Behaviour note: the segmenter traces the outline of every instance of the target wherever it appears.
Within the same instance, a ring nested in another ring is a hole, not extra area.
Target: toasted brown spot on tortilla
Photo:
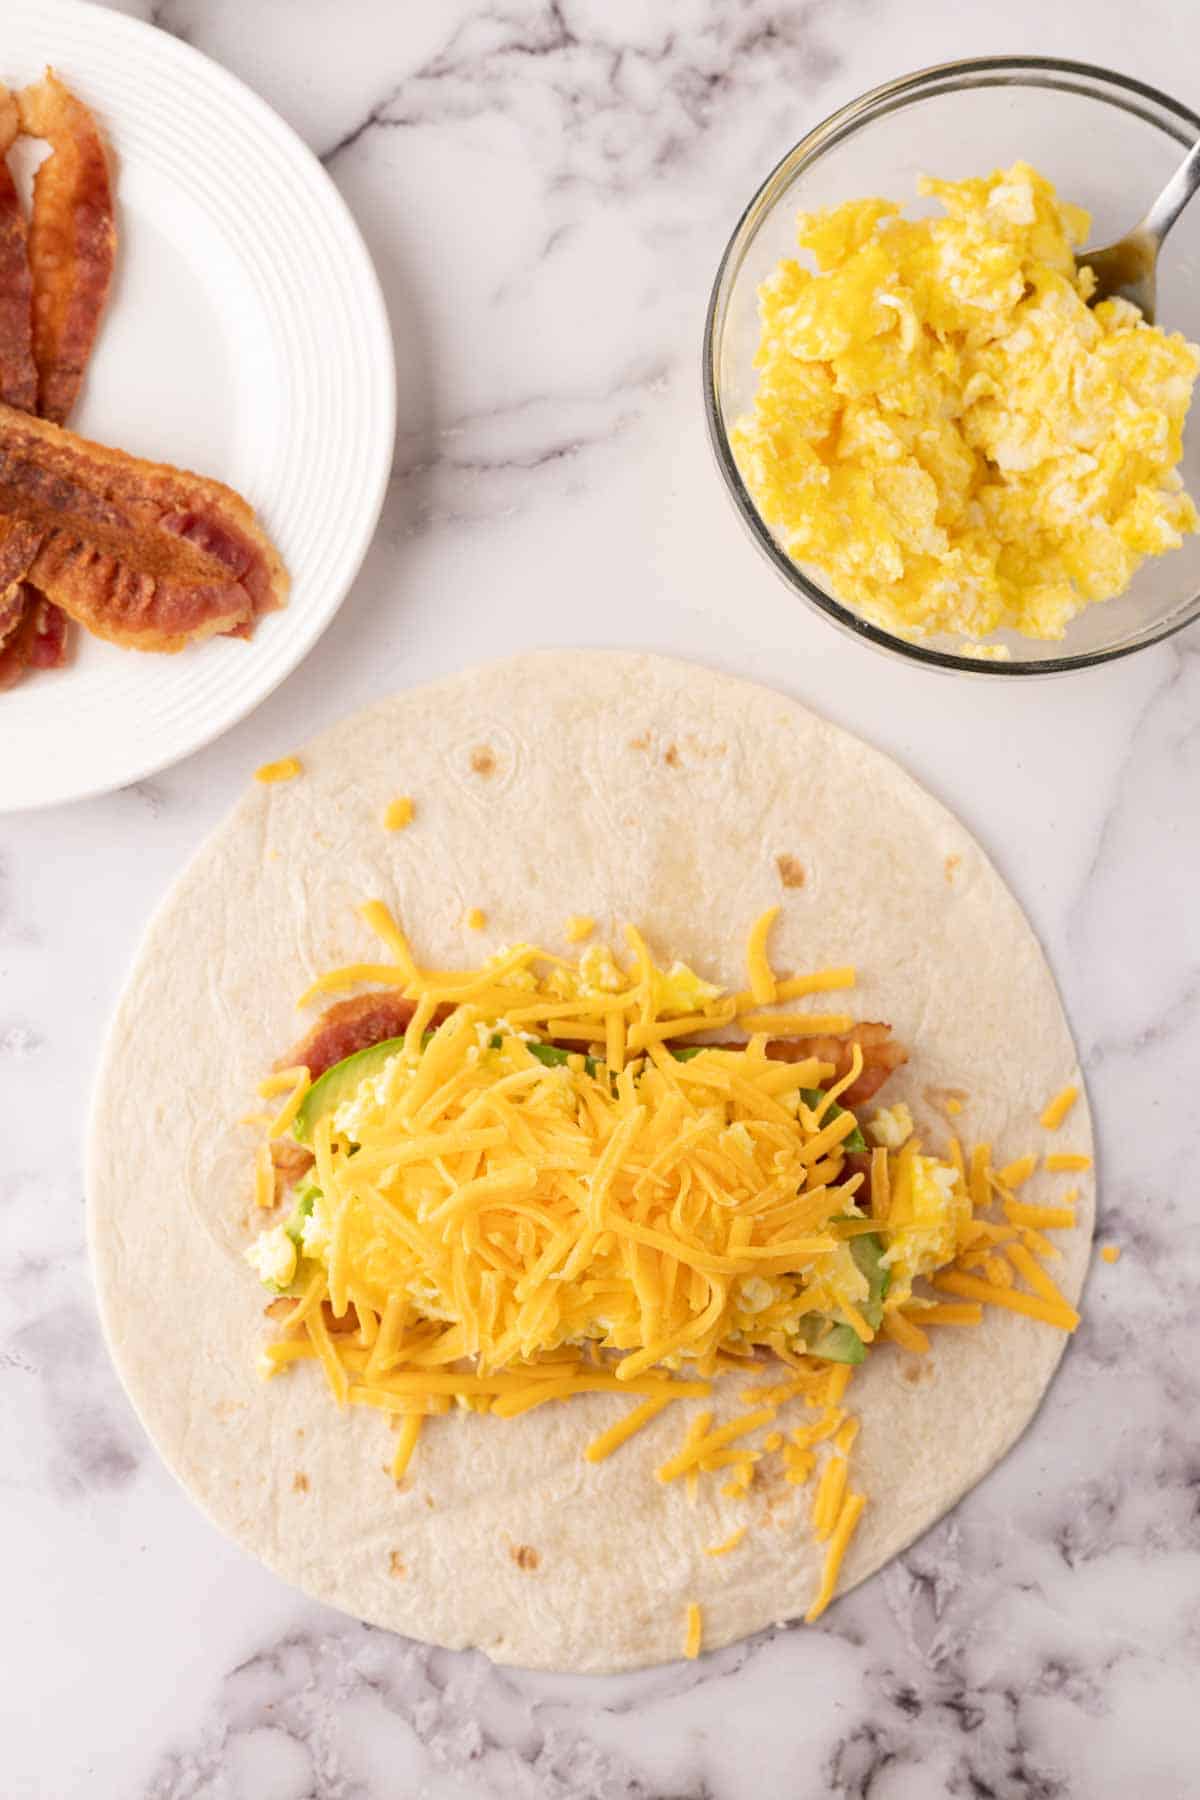
[[[776,862],[781,881],[785,888],[794,889],[802,888],[805,884],[806,874],[804,867],[797,859],[789,855],[781,855],[776,858]]]
[[[407,1566],[397,1550],[392,1550],[389,1559],[389,1573],[394,1577],[404,1579],[407,1575]]]
[[[648,750],[650,743],[650,731],[646,730],[629,741],[629,747],[636,750]]]
[[[908,1385],[917,1386],[933,1378],[934,1371],[931,1358],[927,1357],[909,1358],[900,1364],[900,1376]]]
[[[681,759],[676,745],[673,742],[664,753],[663,761],[670,767],[679,767]]]
[[[533,1547],[522,1544],[510,1545],[510,1555],[519,1568],[528,1571],[536,1570],[540,1564],[540,1555]]]
[[[470,759],[470,766],[473,771],[483,777],[489,777],[496,769],[496,760],[493,751],[487,745],[478,747],[471,752]]]
[[[956,871],[960,865],[961,859],[957,854],[946,855],[944,862],[944,871],[947,882],[952,882]]]
[[[310,1488],[310,1484],[309,1479],[306,1473],[302,1471],[298,1471],[294,1474],[292,1486],[294,1492],[301,1493],[307,1493]]]

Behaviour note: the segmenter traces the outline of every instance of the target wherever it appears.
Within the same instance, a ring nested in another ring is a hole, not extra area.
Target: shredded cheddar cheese
[[[852,965],[844,965],[775,980],[775,1003],[784,1003],[813,994],[854,987],[856,983],[856,968]],[[735,1016],[741,1016],[751,1011],[758,1005],[763,1004],[750,989],[733,994],[732,1000]]]
[[[583,942],[595,931],[595,920],[587,915],[571,915],[566,921],[564,928],[564,935],[568,943],[575,944]]]
[[[274,1172],[269,1145],[265,1143],[260,1145],[256,1154],[255,1171],[255,1203],[258,1208],[268,1210],[275,1206],[275,1187]]]
[[[422,1413],[414,1411],[404,1415],[399,1430],[392,1465],[392,1475],[395,1482],[400,1482],[407,1471],[422,1424]]]
[[[486,922],[486,915],[482,909],[475,907],[468,910],[466,917],[466,923],[469,929],[476,931],[484,929]]]
[[[694,1660],[699,1656],[702,1644],[703,1623],[701,1607],[697,1604],[692,1602],[687,1608],[685,1637],[683,1654],[686,1659]]]
[[[713,1557],[723,1556],[729,1554],[739,1546],[744,1538],[749,1528],[748,1523],[743,1523],[734,1530],[727,1538],[716,1544],[705,1548],[704,1554]]]
[[[829,1538],[818,1595],[805,1616],[806,1623],[813,1623],[827,1607],[834,1594],[845,1553],[866,1504],[865,1496],[859,1493],[848,1494],[842,1503]]]
[[[412,822],[414,815],[414,803],[411,797],[405,795],[393,799],[387,806],[384,813],[384,824],[386,829],[393,832],[405,829]]]
[[[1115,1264],[1121,1256],[1121,1248],[1112,1243],[1103,1245],[1100,1252],[1102,1258],[1106,1263]]]
[[[1048,1172],[1080,1172],[1088,1170],[1092,1167],[1092,1158],[1086,1154],[1066,1152],[1051,1152],[1046,1155],[1044,1165]]]
[[[288,1097],[282,1108],[269,1122],[267,1128],[268,1136],[273,1139],[280,1137],[291,1128],[311,1084],[311,1080],[307,1068],[303,1067],[282,1072],[292,1079],[293,1085]]]
[[[886,1316],[883,1328],[884,1333],[901,1347],[917,1354],[927,1354],[930,1348],[930,1341],[914,1321],[920,1314],[910,1314],[897,1309]]]
[[[1028,1154],[1006,1165],[996,1172],[996,1179],[1000,1185],[1011,1193],[1025,1183],[1035,1172],[1038,1160],[1036,1155]]]
[[[1047,1103],[1039,1117],[1039,1122],[1044,1129],[1052,1131],[1060,1128],[1079,1096],[1079,1087],[1071,1083],[1065,1087]]]
[[[1056,1206],[1036,1205],[1014,1201],[1006,1201],[1003,1208],[1005,1216],[1013,1225],[1040,1230],[1072,1228],[1077,1221],[1073,1207],[1069,1205]]]
[[[845,1014],[795,1014],[745,1013],[738,1015],[739,1025],[748,1032],[768,1034],[775,1037],[834,1035],[848,1031],[854,1023],[852,1016]]]
[[[652,1398],[643,1402],[628,1413],[625,1418],[618,1421],[589,1442],[584,1451],[585,1459],[594,1463],[604,1460],[652,1420],[671,1402],[672,1396],[661,1398]]]
[[[1014,1268],[1034,1291],[1050,1304],[1068,1313],[1073,1311],[1057,1286],[1026,1246],[1018,1242],[1010,1245],[1007,1254]]]
[[[1069,1331],[1073,1331],[1080,1319],[1075,1310],[1064,1303],[1056,1303],[1039,1296],[1030,1296],[1012,1287],[1001,1287],[965,1274],[950,1272],[933,1277],[933,1285],[963,1298],[1002,1307]]]
[[[746,956],[751,995],[757,1005],[772,1004],[778,999],[778,985],[767,955],[766,941],[781,908],[775,906],[763,911],[750,930]]]
[[[255,780],[263,784],[274,784],[291,780],[301,773],[302,765],[296,757],[290,756],[260,766],[255,772]]]

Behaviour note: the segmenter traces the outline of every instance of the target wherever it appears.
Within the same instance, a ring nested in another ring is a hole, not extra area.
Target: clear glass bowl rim
[[[745,487],[729,446],[717,376],[717,352],[732,286],[763,216],[797,173],[872,120],[935,93],[990,86],[1047,87],[1074,93],[1118,108],[1174,136],[1185,152],[1200,135],[1200,115],[1151,85],[1093,63],[1037,56],[993,56],[938,63],[875,87],[833,112],[787,151],[757,189],[736,224],[717,268],[705,319],[702,372],[705,412],[711,446],[734,505],[756,544],[784,579],[839,627],[877,647],[938,670],[1006,677],[1059,674],[1102,665],[1165,640],[1200,617],[1200,593],[1174,617],[1126,642],[1091,651],[1033,660],[996,661],[938,650],[901,639],[860,617],[807,577],[776,543]]]

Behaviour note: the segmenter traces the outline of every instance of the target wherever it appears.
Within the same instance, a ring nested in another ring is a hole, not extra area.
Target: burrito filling
[[[698,1411],[678,1452],[655,1470],[660,1482],[716,1477],[730,1501],[745,1499],[767,1457],[780,1457],[788,1484],[813,1486],[813,1528],[828,1550],[810,1619],[827,1605],[865,1497],[848,1488],[848,1455],[858,1423],[842,1404],[853,1369],[874,1352],[927,1354],[929,1326],[976,1325],[990,1304],[1072,1331],[1078,1318],[1042,1265],[1055,1252],[1043,1230],[1072,1222],[1071,1208],[1021,1205],[983,1144],[965,1153],[946,1128],[935,1145],[916,1132],[907,1103],[881,1104],[883,1085],[921,1047],[898,1045],[886,1023],[796,1008],[794,1003],[855,986],[853,966],[779,977],[766,955],[774,908],[749,931],[746,992],[728,992],[677,961],[660,966],[639,931],[627,926],[623,955],[593,944],[571,961],[522,943],[469,972],[421,970],[392,915],[376,900],[362,909],[393,955],[390,963],[353,965],[321,977],[305,1001],[351,986],[370,988],[331,1006],[259,1091],[287,1096],[258,1149],[257,1201],[276,1215],[246,1253],[274,1297],[260,1366],[267,1375],[310,1357],[319,1361],[336,1401],[390,1413],[399,1431],[392,1472],[403,1480],[424,1418],[455,1409],[506,1419],[589,1392],[628,1396],[637,1403],[584,1449],[591,1462],[608,1456],[672,1402],[710,1397],[732,1375],[749,1410],[723,1425]],[[808,1410],[798,1427],[785,1411],[791,1401]]]

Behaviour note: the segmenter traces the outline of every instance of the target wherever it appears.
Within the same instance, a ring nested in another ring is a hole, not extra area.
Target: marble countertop
[[[1196,63],[1173,0],[1018,0],[973,9],[953,0],[663,0],[460,0],[403,9],[386,0],[130,0],[128,8],[187,38],[256,86],[319,153],[362,225],[384,281],[397,342],[401,423],[395,472],[375,547],[321,649],[247,722],[180,766],[105,799],[0,822],[0,1509],[6,1546],[0,1688],[0,1790],[11,1799],[124,1796],[147,1800],[463,1800],[761,1800],[761,1796],[994,1800],[1181,1800],[1200,1791],[1194,1712],[1200,1688],[1200,1351],[1194,1083],[1200,1060],[1200,628],[1108,670],[1047,685],[962,682],[891,664],[804,614],[745,541],[709,462],[699,397],[699,338],[709,281],[730,226],[763,171],[815,120],[874,81],[946,57],[1019,48],[1102,61],[1172,89]],[[1082,1326],[1035,1426],[1004,1465],[914,1549],[808,1629],[774,1630],[701,1662],[608,1681],[530,1676],[400,1641],[306,1602],[218,1536],[156,1461],[118,1387],[99,1336],[85,1255],[81,1169],[85,1101],[107,1016],[150,908],[257,764],[376,695],[515,646],[635,644],[705,659],[785,688],[889,750],[969,822],[1017,890],[1059,973],[1097,1109],[1102,1157],[1101,1234],[1125,1248],[1119,1265],[1094,1265]]]

